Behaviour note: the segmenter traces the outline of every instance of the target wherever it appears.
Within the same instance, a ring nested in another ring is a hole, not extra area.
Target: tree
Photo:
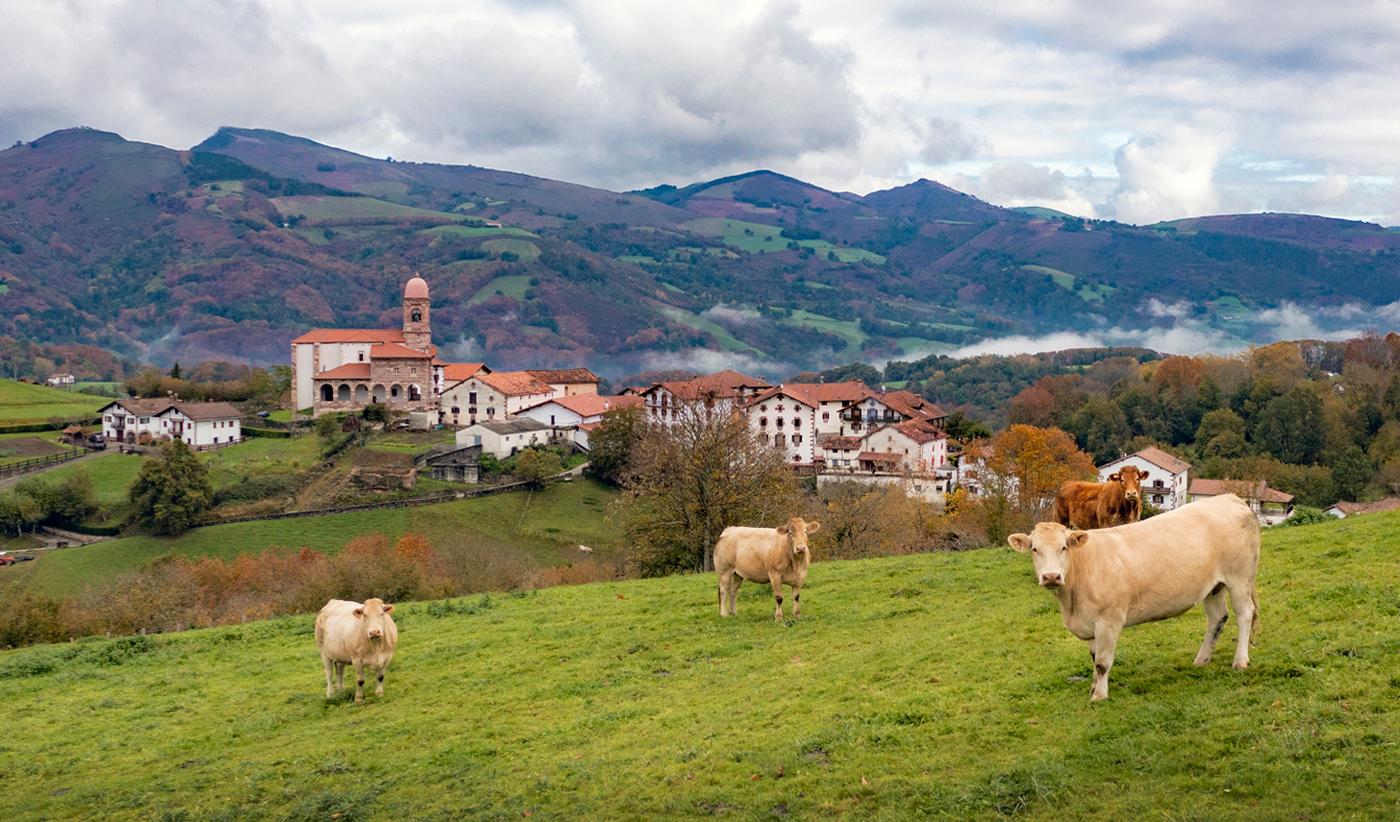
[[[193,526],[213,502],[213,491],[206,466],[186,444],[179,440],[172,440],[161,447],[159,455],[143,464],[140,472],[130,491],[130,499],[136,508],[135,515],[138,520],[149,523],[162,533],[179,533]]]
[[[600,478],[610,483],[620,484],[622,473],[645,431],[645,420],[642,409],[637,407],[625,407],[611,410],[604,414],[599,426],[589,434],[590,470]]]
[[[68,522],[79,522],[96,508],[90,477],[84,469],[80,468],[57,483],[49,483],[37,477],[25,479],[16,485],[15,493],[32,499],[37,510],[42,512],[42,519],[53,519]]]
[[[1374,473],[1372,465],[1362,450],[1356,446],[1350,446],[1341,452],[1333,462],[1331,467],[1336,493],[1340,499],[1351,501],[1360,499],[1370,482]]]
[[[1028,526],[1044,517],[1060,486],[1067,481],[1095,478],[1096,470],[1092,458],[1080,449],[1066,432],[1056,428],[1040,428],[1023,425],[1012,425],[997,434],[988,445],[985,460],[987,468],[984,485],[988,495],[1003,504],[1007,517],[989,516],[988,540],[1000,544],[1011,524],[1007,518],[1016,519],[1016,526]]]
[[[557,475],[563,471],[563,466],[558,454],[551,450],[530,448],[523,451],[516,457],[514,473],[517,478],[527,483],[533,488],[541,488],[549,478]]]
[[[1195,440],[1198,445],[1204,445],[1223,433],[1230,432],[1238,434],[1242,443],[1245,433],[1245,422],[1238,414],[1231,410],[1222,408],[1210,411],[1203,416],[1195,434]]]
[[[174,379],[181,379],[181,369],[178,361],[173,363],[171,370],[170,368],[169,376]]]
[[[1259,446],[1284,462],[1299,464],[1310,464],[1316,462],[1324,443],[1323,410],[1321,401],[1315,392],[1300,385],[1273,399],[1261,411],[1254,438]]]
[[[1124,445],[1131,434],[1125,415],[1117,404],[1107,399],[1094,397],[1090,399],[1070,416],[1066,426],[1086,451],[1090,453],[1097,462],[1106,462],[1124,454]]]
[[[0,495],[0,530],[9,535],[21,535],[26,527],[32,529],[45,518],[46,512],[31,496],[14,492]]]
[[[627,467],[624,482],[625,494],[614,503],[614,512],[632,548],[632,562],[641,573],[652,575],[682,570],[713,571],[713,547],[723,529],[733,525],[772,526],[797,513],[797,482],[781,451],[754,436],[744,418],[722,408],[708,408],[698,403],[682,407],[677,419],[667,425],[648,425]]]

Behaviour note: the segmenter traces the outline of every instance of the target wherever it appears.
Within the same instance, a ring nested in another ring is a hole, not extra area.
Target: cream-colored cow
[[[808,536],[820,529],[820,523],[795,517],[779,528],[729,527],[724,530],[715,546],[714,559],[718,580],[720,616],[735,615],[738,589],[744,580],[770,582],[776,604],[775,621],[783,620],[783,584],[792,589],[794,618],[800,615],[800,588],[804,583],[810,559]]]
[[[375,696],[382,696],[385,672],[393,657],[398,637],[397,628],[390,614],[395,606],[372,597],[363,603],[332,599],[319,611],[315,624],[315,636],[322,657],[326,680],[326,695],[329,700],[343,684],[344,667],[348,664],[354,667],[357,681],[355,702],[363,701],[364,670],[367,666],[377,672]]]
[[[1255,585],[1260,549],[1260,525],[1248,505],[1234,495],[1226,494],[1193,503],[1140,522],[1094,531],[1072,531],[1059,523],[1039,522],[1030,534],[1012,534],[1007,540],[1017,552],[1032,552],[1037,581],[1058,597],[1064,626],[1075,636],[1088,642],[1095,667],[1092,700],[1106,699],[1117,640],[1123,627],[1177,616],[1203,602],[1207,621],[1204,638],[1194,664],[1207,665],[1228,615],[1227,592],[1240,625],[1233,667],[1248,667],[1250,634],[1257,614]]]

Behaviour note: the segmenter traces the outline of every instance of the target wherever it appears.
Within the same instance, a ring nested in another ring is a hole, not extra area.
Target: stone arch
[[[403,393],[402,387],[399,383],[395,383],[390,386],[389,393],[390,399],[395,400],[400,399]]]
[[[329,384],[322,384],[320,393],[322,402],[331,402],[334,398],[334,388]]]
[[[381,384],[376,384],[372,390],[373,402],[381,404],[385,402],[386,396],[386,388]]]
[[[362,404],[367,402],[369,398],[369,390],[367,386],[363,384],[360,384],[355,387],[354,391],[355,401]]]
[[[421,388],[416,384],[410,384],[408,387],[408,399],[411,401],[416,401],[421,400],[422,396]]]
[[[421,309],[417,308],[413,308],[411,311],[411,321],[416,323],[422,321],[422,313]]]
[[[344,402],[349,402],[352,396],[351,389],[348,384],[340,384],[337,390],[337,401]]]

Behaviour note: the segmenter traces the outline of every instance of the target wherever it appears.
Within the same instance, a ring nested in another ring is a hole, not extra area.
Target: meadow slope
[[[1203,624],[1199,609],[1181,619],[1126,630],[1120,645],[1109,702],[1090,704],[1086,647],[1063,631],[1050,596],[1033,585],[1028,558],[1001,550],[818,564],[812,570],[801,621],[775,625],[769,598],[757,586],[744,586],[737,620],[717,619],[713,578],[697,576],[555,588],[528,594],[404,605],[398,612],[402,641],[383,699],[325,701],[309,616],[166,636],[87,641],[0,653],[0,695],[9,727],[0,744],[7,772],[0,813],[6,819],[74,818],[464,818],[855,817],[1179,819],[1393,818],[1399,813],[1400,575],[1395,542],[1400,514],[1267,532],[1260,583],[1262,628],[1248,672],[1228,667],[1233,620],[1212,665],[1191,667]]]

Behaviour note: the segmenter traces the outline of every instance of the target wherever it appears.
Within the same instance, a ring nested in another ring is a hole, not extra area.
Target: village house
[[[1339,519],[1367,514],[1400,510],[1400,497],[1390,497],[1368,503],[1352,502],[1339,502],[1325,509],[1324,513]]]
[[[945,422],[947,415],[939,406],[907,390],[875,392],[867,388],[862,395],[855,397],[840,409],[836,433],[842,434],[861,435],[880,426],[917,419],[925,420],[941,428]]]
[[[1099,482],[1107,482],[1110,475],[1130,465],[1148,474],[1148,479],[1141,486],[1144,501],[1163,511],[1172,510],[1187,503],[1191,464],[1155,447],[1148,447],[1104,464],[1098,468]]]
[[[602,396],[594,394],[574,394],[551,399],[521,411],[516,417],[533,419],[548,425],[565,436],[570,436],[574,442],[584,449],[589,447],[588,436],[601,422],[605,414],[613,410],[630,407],[642,408],[643,398],[634,395]]]
[[[459,382],[443,393],[442,404],[447,411],[442,422],[457,425],[471,425],[481,421],[506,420],[512,418],[522,410],[555,397],[555,389],[548,384],[541,382],[526,371],[507,371],[495,372],[483,368],[470,377]]]
[[[76,381],[75,375],[68,373],[55,373],[48,377],[47,384],[53,387],[66,388],[74,385]]]
[[[492,373],[490,368],[481,363],[452,363],[443,366],[443,389],[439,399],[438,422],[445,425],[458,426],[466,425],[475,421],[477,401],[480,397],[478,381],[467,385],[475,377]]]
[[[724,370],[712,374],[681,380],[656,383],[642,391],[647,418],[652,421],[669,424],[678,421],[687,407],[698,405],[707,409],[738,410],[749,400],[772,387],[765,380],[730,370]]]
[[[480,421],[458,431],[455,436],[457,444],[461,446],[480,446],[483,454],[489,454],[499,459],[505,459],[526,448],[547,445],[554,440],[554,431],[550,426],[528,417],[506,420],[490,420]]]
[[[538,381],[552,387],[555,397],[583,395],[597,395],[601,378],[586,367],[559,369],[529,369],[525,372]]]
[[[1251,507],[1262,525],[1276,525],[1284,521],[1292,512],[1294,496],[1275,489],[1269,488],[1266,481],[1245,481],[1197,478],[1191,481],[1188,491],[1189,500],[1193,501],[1229,493],[1237,495]]]
[[[479,465],[483,448],[479,445],[467,445],[451,444],[436,446],[414,458],[415,465],[421,470],[428,470],[432,479],[444,481],[474,484],[479,481]]]
[[[226,403],[218,402],[197,403],[167,398],[151,399],[124,399],[115,401],[101,408],[103,435],[110,442],[135,444],[143,440],[158,441],[180,439],[193,448],[206,448],[227,445],[241,441],[241,411]]]
[[[947,435],[931,422],[914,419],[884,426],[866,434],[861,443],[861,453],[857,456],[859,470],[869,471],[890,470],[920,474],[933,474],[947,464]]]

